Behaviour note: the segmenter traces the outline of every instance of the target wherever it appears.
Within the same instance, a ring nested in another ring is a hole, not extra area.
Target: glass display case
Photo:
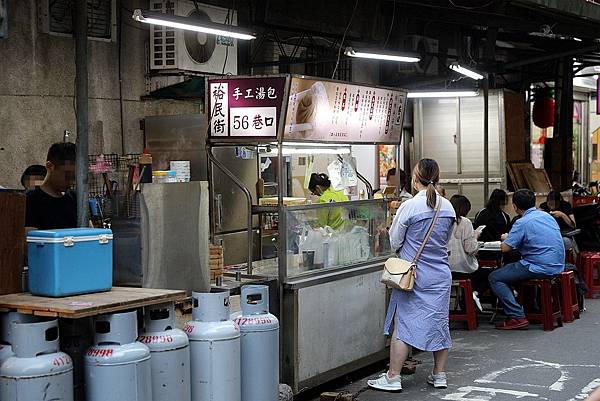
[[[326,270],[341,269],[375,262],[379,259],[390,257],[391,251],[387,226],[387,202],[383,200],[366,200],[361,201],[316,204],[308,205],[284,207],[285,238],[282,244],[286,257],[284,263],[280,263],[280,269],[284,269],[286,278],[290,278],[321,273]]]

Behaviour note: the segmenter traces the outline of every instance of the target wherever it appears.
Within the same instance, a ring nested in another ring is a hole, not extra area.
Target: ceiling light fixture
[[[391,61],[411,63],[415,63],[420,61],[419,57],[412,56],[393,53],[380,53],[366,52],[356,51],[351,47],[347,47],[344,53],[346,56],[358,58],[362,58],[382,60]]]
[[[457,62],[452,63],[448,66],[452,70],[456,72],[471,78],[475,80],[480,80],[484,78],[485,77],[481,74],[473,70],[467,68],[461,65]]]
[[[226,25],[209,21],[200,20],[188,17],[177,16],[138,9],[135,9],[132,18],[137,21],[149,24],[166,26],[180,29],[193,31],[244,40],[248,40],[255,39],[255,36],[250,32],[235,26]]]
[[[478,96],[478,91],[433,91],[431,92],[409,92],[407,96],[410,98],[444,98],[465,97],[471,97]]]

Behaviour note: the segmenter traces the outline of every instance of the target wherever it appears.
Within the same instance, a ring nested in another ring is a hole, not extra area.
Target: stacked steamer
[[[223,257],[223,247],[219,245],[212,245],[212,243],[209,247],[209,255],[210,275],[211,281],[216,280],[216,277],[223,275],[224,262]]]

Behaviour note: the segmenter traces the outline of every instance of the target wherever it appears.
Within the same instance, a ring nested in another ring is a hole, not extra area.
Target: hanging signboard
[[[402,90],[394,90],[330,81],[292,77],[290,87],[283,136],[284,141],[309,141],[355,143],[381,143],[398,144],[401,138],[403,118],[406,105],[406,92]]]
[[[285,90],[286,77],[278,76],[276,77],[240,78],[224,79],[208,79],[209,101],[207,110],[210,124],[210,137],[237,138],[277,138]]]

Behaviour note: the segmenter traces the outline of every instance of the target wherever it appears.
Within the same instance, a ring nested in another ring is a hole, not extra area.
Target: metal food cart
[[[387,303],[387,291],[379,282],[382,265],[391,253],[387,231],[387,201],[373,198],[370,184],[357,171],[357,178],[366,184],[369,199],[334,203],[287,205],[284,199],[291,195],[286,175],[285,153],[302,154],[310,146],[333,150],[352,144],[400,144],[407,91],[396,89],[350,84],[343,82],[289,75],[264,77],[240,77],[208,79],[207,87],[209,133],[208,138],[209,170],[217,170],[228,177],[231,184],[240,190],[246,201],[246,236],[247,240],[245,274],[249,278],[277,278],[279,282],[279,317],[282,325],[280,341],[282,379],[297,393],[382,359],[387,355],[383,328]],[[266,148],[277,157],[277,205],[260,205],[253,198],[254,188],[241,180],[215,156],[213,149],[235,146],[255,149]],[[278,215],[276,258],[253,262],[256,225],[254,218],[263,214]],[[330,213],[342,216],[344,227],[334,230],[323,223],[323,216]],[[220,208],[212,187],[211,218],[218,223],[224,217]],[[211,224],[213,239],[217,233],[216,224]]]

